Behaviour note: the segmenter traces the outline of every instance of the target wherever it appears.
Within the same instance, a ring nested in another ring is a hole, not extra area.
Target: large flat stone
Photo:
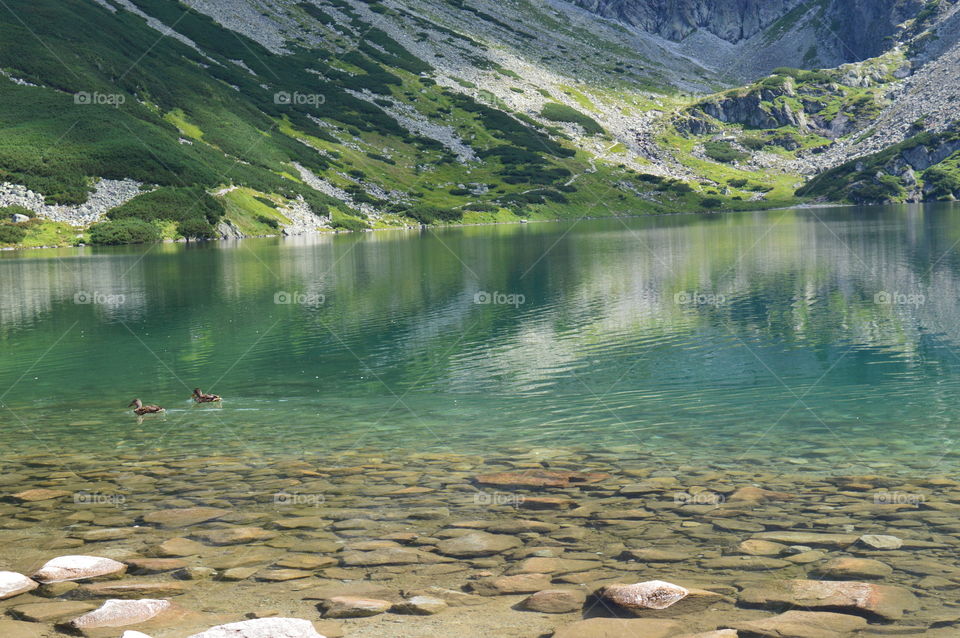
[[[892,586],[850,581],[783,580],[757,583],[747,587],[740,593],[740,601],[745,604],[776,608],[798,607],[813,610],[843,610],[855,613],[864,613],[886,620],[897,620],[903,617],[905,611],[913,611],[919,608],[918,600],[911,592],[903,588]]]
[[[166,509],[150,512],[143,516],[144,522],[166,528],[177,528],[190,526],[216,519],[230,513],[229,510],[207,507],[193,507],[187,508]]]
[[[842,549],[850,546],[857,542],[859,536],[852,534],[840,534],[809,532],[783,531],[772,531],[754,534],[752,538],[791,545],[796,545],[816,547],[825,547],[837,549]]]
[[[792,610],[771,618],[733,624],[732,627],[742,636],[769,638],[842,638],[867,627],[867,620],[861,617],[847,614],[826,612],[816,612]]]
[[[83,580],[121,575],[126,571],[127,565],[108,558],[78,555],[69,555],[55,558],[49,561],[33,575],[33,579],[45,584],[69,581]]]
[[[165,600],[139,599],[141,600],[107,600],[97,609],[72,620],[65,624],[71,630],[84,630],[108,627],[122,627],[145,622],[152,619],[161,614],[172,609],[172,602]]]
[[[482,557],[495,555],[521,546],[522,542],[518,539],[511,536],[481,532],[474,532],[462,536],[449,539],[437,543],[437,550],[442,554],[459,558]]]

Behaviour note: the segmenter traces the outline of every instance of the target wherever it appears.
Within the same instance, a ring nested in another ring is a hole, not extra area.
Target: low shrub
[[[16,244],[21,242],[26,236],[26,230],[20,226],[8,223],[0,224],[0,244]]]
[[[138,244],[155,242],[160,240],[160,233],[156,226],[141,220],[133,218],[101,222],[90,227],[90,239],[92,244],[103,245]]]

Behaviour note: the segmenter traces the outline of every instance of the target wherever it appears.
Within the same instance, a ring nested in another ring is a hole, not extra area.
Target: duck
[[[223,400],[219,395],[202,393],[202,392],[199,388],[195,388],[193,392],[193,398],[195,402],[200,403],[206,403],[219,402]]]
[[[143,405],[142,401],[138,398],[135,398],[127,407],[134,407],[133,411],[137,416],[142,416],[146,414],[151,414],[165,412],[165,408],[154,405]]]

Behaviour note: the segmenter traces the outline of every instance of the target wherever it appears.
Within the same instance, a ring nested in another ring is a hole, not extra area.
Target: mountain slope
[[[569,3],[354,0],[18,0],[0,28],[0,116],[6,127],[0,142],[0,205],[23,205],[40,219],[23,222],[27,244],[63,241],[95,221],[94,239],[237,235],[443,223],[769,207],[793,202],[806,177],[892,145],[912,135],[902,113],[927,115],[931,131],[944,130],[952,120],[947,97],[954,78],[936,80],[956,54],[957,5],[943,0],[899,27],[898,40],[885,55],[818,75],[785,70],[758,83],[731,90],[731,74],[689,55],[693,31],[682,44],[596,17]],[[777,26],[776,21],[742,42],[753,40]]]

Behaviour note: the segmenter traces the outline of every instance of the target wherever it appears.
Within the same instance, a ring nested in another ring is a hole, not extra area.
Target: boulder
[[[47,602],[23,604],[10,609],[8,613],[19,620],[34,622],[45,622],[57,620],[68,616],[73,617],[91,611],[97,607],[93,604],[73,601]]]
[[[201,633],[192,635],[188,638],[325,638],[318,633],[311,622],[307,620],[290,618],[262,618],[216,626]]]
[[[661,610],[669,607],[687,596],[689,591],[682,587],[664,581],[654,580],[630,585],[622,584],[613,584],[604,587],[600,594],[603,599],[630,610]]]
[[[9,598],[34,590],[39,587],[39,583],[19,573],[7,571],[0,571],[0,601]]]
[[[45,584],[69,581],[83,580],[121,575],[126,571],[127,565],[111,559],[101,557],[78,555],[69,555],[55,558],[47,562],[33,575],[33,579]]]
[[[913,611],[919,608],[918,600],[910,591],[899,587],[851,581],[781,580],[752,584],[739,593],[742,604],[774,608],[800,607],[814,611],[818,610],[843,611],[865,614],[885,620],[897,620],[903,617],[905,611]]]

